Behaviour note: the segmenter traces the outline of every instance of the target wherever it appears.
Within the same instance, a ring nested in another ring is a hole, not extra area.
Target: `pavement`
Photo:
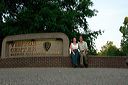
[[[114,68],[0,68],[0,85],[128,85],[128,69]]]

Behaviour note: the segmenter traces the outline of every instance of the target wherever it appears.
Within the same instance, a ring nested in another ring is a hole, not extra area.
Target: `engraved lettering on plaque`
[[[42,45],[44,45],[44,49],[47,51],[50,49],[51,45],[51,43],[50,42],[46,42]]]

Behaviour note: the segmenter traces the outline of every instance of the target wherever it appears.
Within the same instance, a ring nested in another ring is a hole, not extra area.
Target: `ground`
[[[128,85],[128,69],[110,68],[0,68],[0,85]]]

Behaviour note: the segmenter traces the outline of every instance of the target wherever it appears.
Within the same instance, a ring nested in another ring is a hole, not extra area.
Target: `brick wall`
[[[99,68],[97,67],[104,68],[128,68],[128,66],[126,64],[126,59],[128,59],[128,57],[124,56],[113,56],[109,57],[103,56],[100,57],[96,56],[90,56],[89,59],[89,67],[95,67]]]
[[[57,57],[35,57],[19,58],[6,58],[0,59],[0,68],[4,68],[11,67],[11,68],[18,67],[72,67],[71,61],[70,57],[64,57],[61,56]],[[101,56],[103,57],[93,56],[89,56],[88,60],[89,64],[88,64],[90,68],[128,68],[128,66],[126,64],[126,58],[128,58],[128,57],[122,56],[124,57],[119,56],[121,57],[117,56],[119,57],[107,57]]]
[[[68,57],[64,57],[58,56],[60,57],[34,57],[20,58],[5,58],[7,59],[3,58],[5,59],[0,59],[0,67],[4,68],[5,67],[71,67],[71,65],[70,58]]]

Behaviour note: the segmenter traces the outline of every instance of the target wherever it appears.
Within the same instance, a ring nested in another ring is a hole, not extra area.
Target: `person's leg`
[[[72,63],[73,67],[77,67],[77,62],[78,64],[77,59],[77,54],[75,52],[75,56],[73,53],[72,56]]]
[[[77,67],[77,57],[75,53],[74,58],[74,67]]]
[[[78,67],[80,64],[80,53],[78,51],[78,59],[77,57]]]
[[[81,51],[80,56],[80,65],[83,66],[84,65],[83,62],[83,53]]]
[[[78,62],[79,54],[78,50],[75,54],[75,64],[78,65]]]
[[[71,58],[73,66],[75,63],[75,58],[74,54],[71,54]]]
[[[84,59],[85,67],[88,67],[88,58],[86,54],[84,53],[83,57],[84,55]]]

